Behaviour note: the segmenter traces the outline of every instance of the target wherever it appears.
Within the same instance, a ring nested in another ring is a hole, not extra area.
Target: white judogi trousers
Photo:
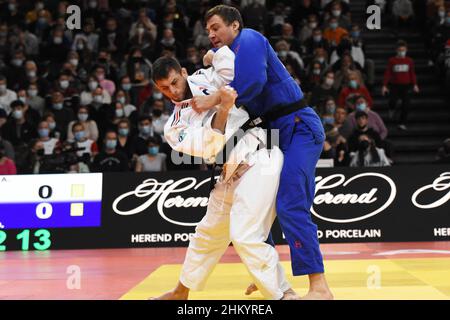
[[[284,291],[290,288],[279,260],[278,254],[275,248],[265,242],[275,218],[275,201],[279,183],[279,178],[283,162],[283,154],[277,147],[271,150],[261,149],[251,154],[247,165],[240,165],[231,179],[225,182],[220,178],[210,195],[206,214],[196,228],[196,232],[189,245],[180,278],[181,283],[192,290],[202,290],[209,276],[231,242],[264,297],[268,299],[281,299]]]

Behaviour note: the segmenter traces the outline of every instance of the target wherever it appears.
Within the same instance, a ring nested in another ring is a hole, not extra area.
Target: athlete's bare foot
[[[289,289],[285,291],[281,300],[299,300],[301,299],[295,291],[291,288],[289,288]]]
[[[299,299],[301,300],[333,300],[334,298],[332,294],[329,290],[324,290],[326,291],[310,291],[304,296]]]
[[[247,288],[245,294],[246,295],[250,295],[254,292],[259,290],[257,286],[255,285],[257,284],[251,283]]]
[[[190,289],[185,286],[180,282],[178,282],[177,286],[172,290],[167,292],[160,296],[156,297],[151,297],[147,300],[187,300],[189,296]]]

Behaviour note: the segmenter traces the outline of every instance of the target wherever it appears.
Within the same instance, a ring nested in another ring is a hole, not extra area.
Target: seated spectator
[[[333,126],[335,118],[334,116],[336,108],[336,104],[334,98],[330,96],[327,96],[323,104],[319,106],[321,107],[319,109],[321,116],[323,125],[326,125],[328,124]]]
[[[368,116],[367,112],[363,111],[356,111],[355,116],[356,126],[351,134],[348,139],[349,151],[357,151],[359,142],[359,137],[364,134],[370,137],[377,147],[382,147],[381,142],[382,140],[380,136],[377,131],[376,131],[368,125]]]
[[[131,104],[130,100],[125,90],[121,89],[120,89],[116,91],[115,100],[117,102],[122,104],[124,109],[125,117],[134,119],[133,113],[136,113],[137,109],[133,104]]]
[[[32,139],[37,137],[36,127],[35,127],[26,120],[25,115],[25,107],[24,103],[20,100],[16,100],[11,103],[10,107],[12,111],[12,116],[2,128],[2,136],[9,141],[16,147],[23,145],[28,145]]]
[[[394,20],[394,26],[396,29],[400,27],[407,27],[411,26],[412,21],[414,14],[412,3],[410,0],[395,0],[392,5],[392,13]]]
[[[117,145],[117,133],[114,131],[109,131],[105,134],[104,143],[104,147],[102,151],[95,157],[92,166],[92,172],[124,172],[129,171],[128,162],[126,155],[116,149]]]
[[[306,92],[311,92],[313,88],[319,86],[322,80],[322,75],[324,71],[322,68],[321,63],[318,61],[313,61],[308,67],[306,77],[307,75],[307,80],[303,87],[301,88]]]
[[[80,122],[75,122],[72,127],[72,132],[75,140],[74,145],[80,151],[77,151],[77,156],[80,157],[85,156],[83,155],[88,154],[91,159],[97,155],[98,151],[98,147],[95,141],[88,138],[85,131],[84,125]]]
[[[333,17],[337,19],[338,25],[340,27],[346,30],[349,30],[350,28],[351,23],[350,18],[346,14],[345,9],[343,13],[342,2],[338,1],[334,1],[334,3],[333,1],[329,7],[328,14],[328,15]]]
[[[60,141],[56,138],[50,136],[50,131],[48,123],[45,121],[41,121],[38,126],[38,136],[39,136],[38,140],[42,143],[44,151],[44,155],[52,155],[55,149],[60,147]]]
[[[375,146],[375,144],[371,138],[364,134],[359,136],[358,143],[358,151],[350,153],[350,167],[382,167],[391,165],[388,158],[386,156],[384,150]]]
[[[32,109],[37,111],[41,117],[43,115],[45,107],[45,99],[41,96],[39,95],[39,91],[37,85],[35,84],[31,84],[28,86],[27,95],[27,103]]]
[[[339,44],[343,36],[348,34],[347,30],[343,28],[338,26],[338,21],[335,17],[331,17],[328,21],[328,26],[323,33],[323,37],[328,41],[331,47],[332,48],[336,48]]]
[[[320,159],[334,159],[334,166],[348,166],[349,162],[349,158],[348,147],[345,138],[340,135],[338,129],[328,124],[325,127],[326,139],[324,143],[324,147]]]
[[[356,111],[361,111],[367,113],[368,119],[368,126],[373,129],[378,133],[382,140],[383,140],[387,137],[388,131],[382,119],[379,114],[373,111],[369,108],[366,99],[362,96],[360,96],[355,99],[355,107],[354,107]],[[346,138],[348,138],[356,127],[357,123],[356,122],[356,112],[354,111],[347,116],[347,118],[341,128],[341,134]]]
[[[0,175],[13,175],[17,173],[16,167],[14,161],[8,157],[6,155],[5,148],[2,141],[0,141]]]
[[[443,142],[442,148],[441,146],[439,149],[436,158],[436,162],[439,163],[450,163],[450,137]]]
[[[365,57],[361,47],[353,45],[351,39],[348,34],[343,36],[341,42],[337,47],[332,53],[330,59],[330,65],[332,65],[339,61],[341,57],[345,54],[349,54],[353,57],[353,61],[357,66],[358,70],[363,70],[365,61]],[[336,69],[339,68],[339,63],[336,67]]]
[[[312,14],[308,16],[308,18],[307,23],[302,27],[300,31],[299,38],[302,43],[306,41],[309,38],[313,36],[314,31],[319,25],[318,17],[314,14]]]
[[[30,107],[27,102],[28,98],[27,91],[23,89],[20,89],[17,93],[18,100],[22,101],[24,104],[24,112],[26,120],[32,125],[36,127],[37,127],[41,117],[38,111],[35,110],[31,108]]]
[[[363,96],[367,104],[368,108],[371,108],[373,104],[372,98],[369,92],[362,82],[358,75],[354,72],[349,71],[349,78],[348,83],[344,86],[339,95],[338,102],[338,106],[345,107],[351,110],[353,106],[352,99],[358,96]]]
[[[58,126],[61,131],[61,135],[60,139],[64,140],[66,139],[67,131],[68,124],[75,119],[74,113],[72,109],[65,106],[64,102],[64,98],[63,94],[59,91],[54,91],[51,96],[50,106],[47,107],[46,111],[51,111],[55,118],[56,122]]]
[[[99,134],[98,128],[96,122],[90,118],[89,113],[89,108],[86,106],[79,106],[77,114],[77,120],[71,121],[68,126],[67,131],[68,132],[67,137],[67,142],[73,142],[75,141],[72,129],[74,124],[79,122],[83,125],[87,138],[94,141],[97,141]]]
[[[192,45],[191,45],[187,47],[186,57],[187,58],[180,61],[180,64],[187,70],[188,74],[192,74],[199,69],[203,68],[203,64],[200,55],[199,51],[196,46]]]
[[[335,86],[339,91],[342,90],[343,86],[348,83],[349,79],[350,72],[356,73],[359,79],[363,82],[363,76],[359,64],[355,63],[353,59],[349,53],[345,53],[340,60],[338,60],[333,66],[332,64],[332,69],[335,73]]]
[[[106,71],[104,66],[102,65],[97,65],[94,72],[95,77],[97,80],[99,85],[111,96],[113,96],[116,89],[114,82],[106,78]]]
[[[148,150],[147,141],[151,136],[154,136],[154,131],[152,125],[152,118],[149,116],[144,115],[139,118],[138,127],[138,136],[136,136],[133,142],[134,149],[134,153],[138,155],[139,156],[147,153]]]
[[[138,158],[135,169],[135,172],[160,172],[167,171],[166,166],[166,154],[162,153],[159,153],[159,149],[161,144],[161,141],[155,137],[150,137],[147,141],[147,153],[140,156]]]
[[[58,139],[62,136],[61,132],[61,128],[57,125],[54,114],[50,112],[45,112],[42,118],[42,119],[48,123],[50,131],[50,136]]]
[[[90,76],[88,79],[88,85],[87,90],[84,90],[81,94],[81,99],[80,104],[84,106],[91,104],[93,101],[94,91],[99,87],[99,83],[96,78],[95,76]],[[108,104],[111,103],[111,97],[108,92],[109,91],[103,90],[102,91],[103,99],[102,99],[104,103]]]
[[[330,53],[330,46],[327,39],[326,40],[323,36],[322,30],[319,28],[313,29],[313,33],[311,37],[307,39],[304,43],[306,54],[308,56],[312,56],[316,49],[318,48],[322,48],[328,53]]]
[[[294,69],[297,74],[301,74],[303,67],[304,69],[304,65],[303,61],[298,53],[294,51],[290,50],[290,46],[287,41],[283,40],[279,40],[276,44],[275,48],[278,56],[281,61],[285,64],[289,64],[294,67]]]
[[[310,105],[312,106],[316,106],[320,105],[324,103],[326,98],[331,96],[336,101],[338,93],[334,86],[334,72],[328,70],[325,74],[321,85],[314,87],[311,94]]]
[[[80,101],[80,96],[75,84],[71,73],[67,70],[60,73],[58,78],[55,83],[52,90],[61,92],[64,97],[64,102],[65,106],[75,111],[76,111],[79,105]]]
[[[153,105],[152,112],[152,125],[155,133],[156,133],[162,136],[164,142],[164,127],[170,116],[166,113],[165,112],[164,103],[162,99],[158,99],[160,100],[155,100]]]
[[[118,138],[117,141],[118,141],[116,149],[120,151],[126,155],[129,161],[131,161],[133,157],[134,148],[133,143],[133,136],[131,128],[130,123],[127,119],[121,119],[117,125]]]
[[[104,99],[103,91],[102,87],[98,87],[94,90],[92,98],[93,99],[90,105],[90,113],[91,117],[97,124],[99,132],[99,135],[101,138],[106,131],[108,127],[108,123],[111,123],[114,116],[114,109],[112,105],[107,103]]]
[[[2,75],[0,75],[0,109],[2,109],[6,111],[7,115],[9,115],[11,111],[10,104],[15,100],[17,100],[17,93],[7,88],[8,83],[6,77]]]
[[[338,129],[340,134],[342,135],[341,129],[347,118],[347,112],[346,108],[337,106],[334,115],[334,127]]]
[[[272,43],[275,43],[282,40],[286,41],[288,43],[291,50],[300,54],[302,53],[301,46],[302,39],[298,40],[296,36],[295,38],[293,26],[289,23],[285,23],[282,27],[282,32],[280,36],[276,36],[272,37]]]

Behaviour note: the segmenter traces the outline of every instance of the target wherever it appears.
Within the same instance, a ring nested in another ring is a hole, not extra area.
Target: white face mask
[[[79,61],[77,60],[79,59],[71,59],[69,60],[70,64],[71,64],[76,67],[77,66]]]
[[[325,84],[329,86],[332,86],[334,83],[334,79],[330,78],[326,78],[325,80]]]
[[[332,12],[333,16],[338,17],[340,16],[341,12],[340,10],[333,10]]]
[[[158,92],[156,92],[153,94],[153,98],[156,100],[159,100],[163,98],[163,97],[162,93]]]
[[[96,89],[98,85],[99,84],[95,81],[90,81],[88,84],[90,90],[92,91]]]
[[[117,98],[117,101],[123,105],[127,102],[126,101],[125,97],[122,96],[122,97]]]
[[[0,92],[5,93],[7,89],[7,86],[5,85],[0,85]]]
[[[34,71],[29,71],[27,74],[29,78],[33,78],[36,77],[36,72]]]
[[[95,95],[97,96],[94,96],[93,101],[94,99],[94,102],[98,103],[102,103],[103,101],[103,96],[99,95]]]
[[[138,35],[139,34],[143,34],[145,30],[144,28],[140,27],[141,28],[137,28]]]
[[[60,85],[62,89],[67,89],[69,86],[69,81],[67,80],[63,80],[59,82]]]
[[[33,97],[37,96],[38,92],[39,91],[34,89],[30,89],[27,91],[29,96],[32,97]]]

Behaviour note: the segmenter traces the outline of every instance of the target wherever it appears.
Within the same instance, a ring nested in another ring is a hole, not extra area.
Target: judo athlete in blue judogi
[[[317,227],[312,221],[310,212],[315,192],[315,168],[322,151],[325,135],[320,119],[313,109],[304,104],[302,91],[283,65],[266,38],[252,29],[244,29],[239,11],[229,6],[220,5],[209,10],[204,18],[212,45],[217,49],[227,44],[235,54],[235,76],[230,85],[238,92],[237,105],[244,105],[252,118],[260,116],[269,120],[269,129],[279,129],[279,146],[284,155],[284,160],[276,202],[277,217],[290,248],[293,275],[309,275],[310,283],[309,293],[303,298],[310,299],[333,299],[324,276],[324,268],[317,235]],[[193,107],[199,111],[207,109],[216,104],[218,98],[211,95],[206,97],[194,97]]]

